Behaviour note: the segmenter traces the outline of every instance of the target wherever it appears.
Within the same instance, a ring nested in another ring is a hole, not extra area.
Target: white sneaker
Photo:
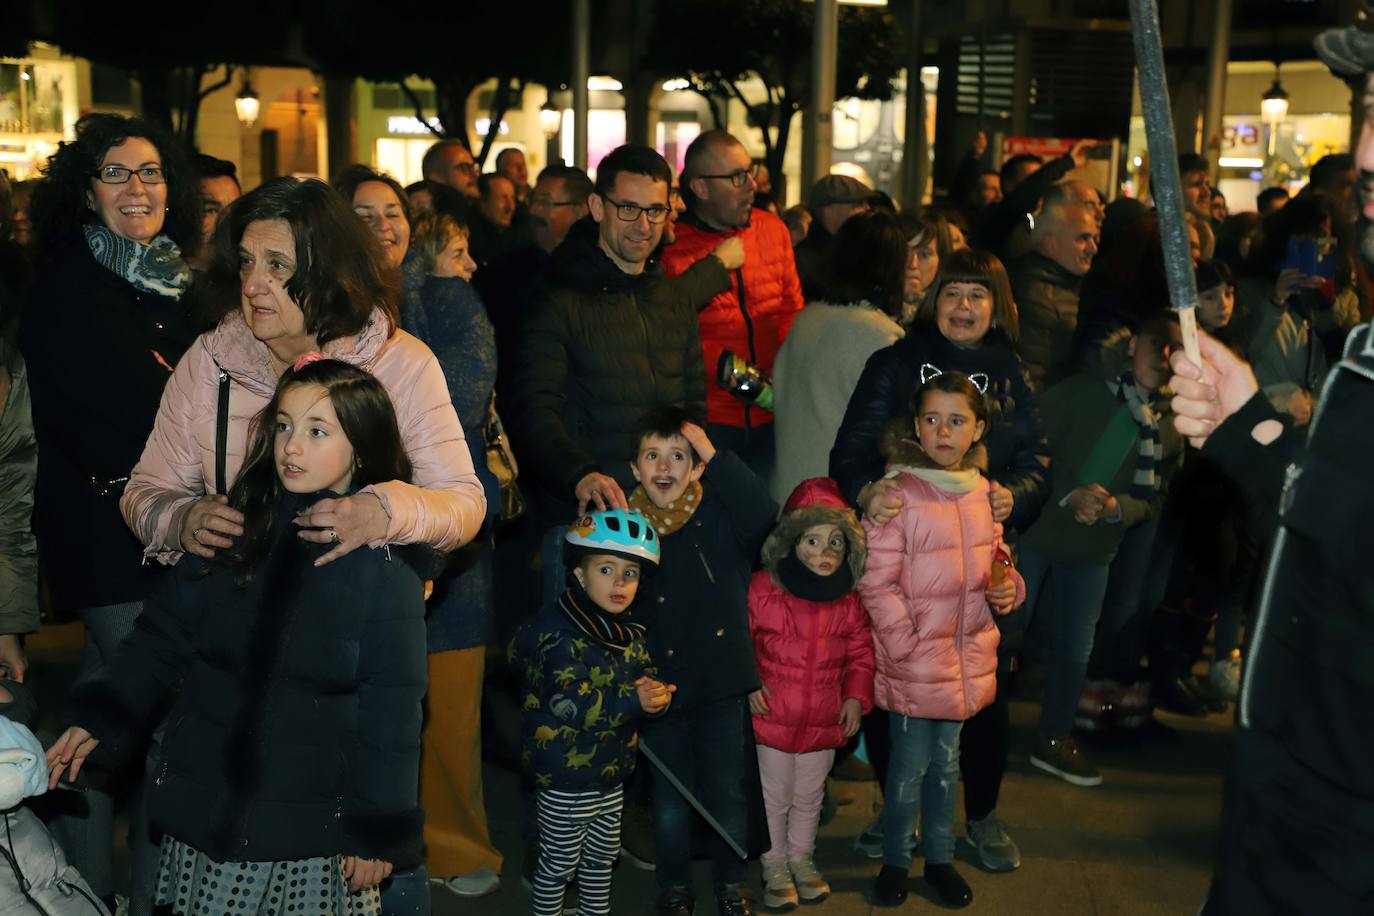
[[[832,890],[815,865],[812,856],[808,855],[798,860],[789,862],[787,866],[795,883],[798,896],[807,903],[814,903],[826,899]]]
[[[1242,662],[1239,650],[1234,650],[1229,656],[1223,659],[1212,661],[1208,675],[1208,681],[1217,694],[1229,701],[1235,701],[1239,693],[1241,676]]]
[[[794,909],[799,903],[798,891],[793,882],[792,875],[786,862],[763,866],[762,873],[764,884],[764,906],[769,909],[784,912]]]
[[[440,883],[445,889],[458,896],[468,898],[476,898],[486,896],[496,892],[500,887],[500,880],[499,876],[486,867],[482,867],[471,873],[446,879],[436,879],[436,883]]]

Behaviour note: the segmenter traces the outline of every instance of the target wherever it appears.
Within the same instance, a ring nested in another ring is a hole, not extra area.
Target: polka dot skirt
[[[381,916],[379,893],[376,887],[350,894],[342,874],[342,857],[270,862],[217,862],[191,847],[166,835],[162,843],[156,899],[156,904],[169,906],[177,916]]]

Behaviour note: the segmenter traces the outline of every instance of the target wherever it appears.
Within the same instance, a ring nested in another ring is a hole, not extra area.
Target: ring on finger
[[[329,531],[329,535],[331,543],[337,544],[340,542],[340,538],[337,532],[333,527]]]
[[[191,533],[191,538],[199,544],[201,543],[199,536],[199,532],[204,529],[201,527],[195,527]]]

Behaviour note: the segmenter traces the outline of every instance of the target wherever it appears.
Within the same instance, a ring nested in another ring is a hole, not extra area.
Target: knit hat
[[[797,541],[806,530],[819,524],[830,524],[842,529],[847,541],[846,562],[856,583],[862,578],[866,557],[866,538],[856,514],[843,497],[837,483],[828,477],[806,479],[798,485],[787,500],[778,523],[765,541],[762,551],[763,565],[775,575],[780,561],[794,551]]]
[[[846,175],[832,174],[819,179],[811,190],[808,203],[811,210],[815,211],[827,205],[835,203],[863,203],[873,197],[875,191],[857,179]]]

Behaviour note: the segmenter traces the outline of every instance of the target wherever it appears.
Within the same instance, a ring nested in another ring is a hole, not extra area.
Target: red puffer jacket
[[[748,360],[771,377],[775,356],[804,301],[794,261],[789,230],[781,220],[766,211],[754,209],[749,226],[737,231],[715,231],[688,217],[676,223],[676,241],[664,249],[660,263],[670,278],[681,274],[731,236],[740,235],[745,247],[745,267],[734,271],[730,288],[714,297],[698,314],[707,379],[715,380],[720,352],[728,349]],[[708,385],[707,414],[709,422],[749,428],[772,422],[772,413],[745,404],[714,384]]]
[[[787,752],[802,753],[841,747],[847,740],[838,721],[844,700],[857,699],[866,714],[872,707],[874,662],[872,637],[863,607],[853,590],[832,601],[810,601],[790,593],[779,583],[778,564],[791,555],[801,534],[816,524],[834,524],[844,532],[847,541],[846,566],[832,575],[844,575],[855,584],[863,574],[865,554],[863,531],[831,479],[817,478],[800,483],[784,508],[783,516],[761,550],[764,568],[753,575],[749,591],[750,627],[761,681],[768,692],[769,714],[752,717],[756,743]]]

